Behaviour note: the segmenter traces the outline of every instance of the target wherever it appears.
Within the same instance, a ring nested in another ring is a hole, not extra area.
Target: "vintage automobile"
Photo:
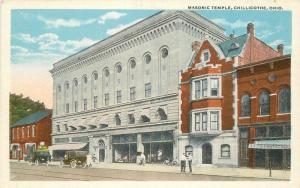
[[[37,166],[40,164],[46,164],[48,167],[49,163],[50,159],[51,161],[51,156],[48,150],[39,151],[39,150],[34,152],[32,157],[33,158],[29,159],[29,165],[35,164]]]
[[[63,160],[60,161],[60,167],[62,167],[66,165],[70,165],[71,168],[76,168],[76,166],[80,166],[84,168],[88,167],[87,160],[88,151],[66,151],[65,155]]]

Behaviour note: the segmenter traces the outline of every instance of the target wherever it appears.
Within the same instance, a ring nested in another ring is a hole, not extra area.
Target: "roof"
[[[269,63],[278,62],[282,60],[286,60],[289,59],[290,61],[291,57],[291,54],[287,54],[287,55],[280,56],[267,59],[262,60],[255,62],[243,65],[239,65],[237,68],[238,70],[241,69],[249,68],[250,67],[257,66]]]
[[[32,114],[24,118],[19,120],[10,127],[16,127],[24,125],[32,124],[37,122],[43,119],[48,116],[52,113],[52,110],[46,110],[42,111],[39,111]]]
[[[222,50],[225,56],[226,57],[230,57],[239,56],[241,53],[248,38],[248,34],[245,34],[231,39],[229,39],[225,41],[220,43],[219,46]],[[232,45],[235,44],[238,46],[236,48],[232,49]]]

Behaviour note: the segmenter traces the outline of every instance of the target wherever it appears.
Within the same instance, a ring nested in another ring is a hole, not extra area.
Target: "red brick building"
[[[191,60],[187,68],[180,73],[180,104],[181,132],[179,135],[179,155],[183,152],[189,152],[193,154],[193,161],[197,164],[208,164],[232,166],[238,166],[239,140],[238,128],[239,122],[239,114],[238,110],[239,100],[238,96],[239,86],[238,73],[239,67],[243,67],[258,61],[281,56],[283,48],[280,48],[278,52],[255,37],[254,30],[254,26],[251,22],[247,27],[247,34],[236,37],[232,35],[226,40],[218,44],[208,38],[206,38],[200,42],[193,42],[192,47],[193,51],[191,56]]]
[[[290,55],[283,55],[278,57],[246,64],[237,68],[238,84],[239,114],[239,118],[238,122],[240,131],[240,150],[239,157],[241,166],[258,167],[268,167],[270,161],[273,168],[290,168],[290,132],[291,128],[290,119]],[[283,47],[279,46],[279,52]]]
[[[13,159],[19,159],[21,160],[29,158],[36,149],[43,143],[46,147],[51,145],[51,110],[46,110],[44,111],[40,111],[32,114],[18,121],[10,127],[11,135],[11,144],[10,149],[11,153],[10,158]]]

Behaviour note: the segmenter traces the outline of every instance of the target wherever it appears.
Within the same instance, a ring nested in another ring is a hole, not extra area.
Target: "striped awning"
[[[289,139],[287,140],[262,140],[256,141],[252,144],[249,144],[248,148],[253,149],[290,149],[290,141]]]

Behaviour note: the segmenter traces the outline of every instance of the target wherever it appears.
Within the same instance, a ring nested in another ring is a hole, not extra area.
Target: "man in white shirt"
[[[186,164],[186,157],[184,152],[180,157],[181,167],[181,172],[185,172]]]
[[[192,155],[193,154],[189,153],[187,158],[188,160],[189,168],[191,174],[192,172]]]

